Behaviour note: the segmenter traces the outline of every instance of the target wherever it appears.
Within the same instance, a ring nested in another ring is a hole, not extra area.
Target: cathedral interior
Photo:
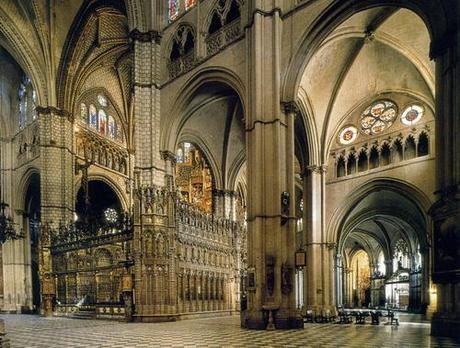
[[[1,347],[30,347],[97,346],[110,339],[121,346],[149,346],[193,344],[232,346],[266,346],[272,330],[279,332],[275,345],[326,346],[455,346],[460,338],[460,135],[460,1],[452,0],[4,0],[0,1],[0,320]],[[41,327],[46,334],[30,335],[32,327]],[[115,332],[100,341],[90,341],[110,331]],[[188,339],[175,334],[190,331]]]

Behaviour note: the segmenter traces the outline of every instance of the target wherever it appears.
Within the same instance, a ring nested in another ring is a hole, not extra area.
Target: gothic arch
[[[238,177],[242,167],[243,167],[246,162],[246,152],[244,148],[243,150],[241,150],[237,157],[233,162],[230,167],[227,171],[227,178],[226,183],[227,189],[231,190],[235,190],[236,188]]]
[[[15,209],[23,210],[25,206],[26,202],[27,191],[32,178],[34,175],[38,175],[40,178],[40,172],[38,168],[31,166],[27,168],[17,184],[16,194],[13,196],[18,198],[14,203]]]
[[[88,55],[88,47],[83,48],[78,44],[82,35],[98,11],[105,10],[116,15],[126,16],[126,21],[128,21],[127,9],[124,1],[108,0],[86,0],[80,8],[76,15],[67,35],[62,52],[57,73],[56,84],[56,90],[57,106],[62,109],[67,111],[72,110],[78,85],[81,84],[82,77],[86,77],[93,71],[99,67],[97,63],[102,61],[105,57],[109,56],[123,55],[124,52],[129,49],[128,40],[128,33],[126,33],[126,44],[120,44],[112,45],[111,47],[94,59],[90,63],[86,62],[86,66],[81,62],[82,54]]]
[[[451,24],[455,22],[454,17],[454,11],[445,11],[439,1],[425,0],[391,0],[383,2],[382,0],[365,0],[357,2],[353,0],[344,0],[339,2],[334,2],[326,9],[322,15],[318,17],[310,27],[311,28],[304,33],[287,69],[284,74],[283,78],[281,94],[283,100],[295,100],[297,95],[302,73],[310,60],[326,38],[335,28],[353,15],[364,10],[381,6],[391,6],[408,9],[414,12],[423,20],[427,27],[431,37],[431,56],[435,55],[437,50],[442,49],[442,44],[452,31]],[[449,8],[448,3],[445,8]],[[454,4],[449,7],[453,8]]]
[[[3,7],[0,6],[0,33],[3,34],[0,38],[0,43],[11,55],[30,78],[34,88],[37,93],[37,101],[38,105],[48,105],[52,103],[50,100],[50,92],[47,87],[46,71],[44,71],[45,64],[41,56],[37,56],[35,51],[28,42],[15,23],[11,18],[11,14],[4,11]]]
[[[142,32],[148,30],[146,27],[145,9],[143,5],[143,0],[125,0],[126,6],[126,10],[128,18],[129,27],[131,31],[137,29]]]
[[[126,197],[125,190],[117,183],[113,180],[109,176],[101,174],[93,174],[89,173],[88,178],[88,182],[95,181],[100,181],[109,186],[113,191],[116,195],[124,211],[129,211],[130,209],[128,197]],[[81,187],[81,177],[75,184],[75,200],[79,190]]]
[[[201,87],[208,83],[219,83],[235,91],[242,105],[243,115],[245,115],[245,104],[244,100],[245,92],[245,86],[239,76],[229,69],[215,67],[200,69],[186,81],[183,88],[179,89],[177,93],[169,113],[171,115],[170,126],[164,128],[161,134],[160,145],[163,150],[174,152],[178,137],[182,128],[187,120],[191,115],[184,115],[185,109],[196,93]]]
[[[200,135],[188,132],[183,132],[180,136],[175,147],[182,142],[188,142],[192,143],[201,151],[202,151],[210,167],[212,172],[213,181],[213,188],[219,189],[223,189],[223,179],[222,174],[217,164],[217,162],[210,150],[210,148],[205,139],[203,139]],[[176,153],[175,149],[172,153]]]
[[[412,203],[426,219],[425,224],[426,229],[430,229],[429,218],[427,215],[429,208],[432,204],[427,196],[416,187],[406,182],[398,180],[385,178],[377,178],[364,183],[361,187],[351,194],[350,198],[339,208],[334,212],[332,217],[327,226],[327,241],[331,243],[337,243],[342,239],[341,232],[345,226],[345,222],[352,212],[354,208],[362,199],[370,194],[370,193],[385,190],[395,192],[404,197]],[[370,212],[373,214],[376,212]]]

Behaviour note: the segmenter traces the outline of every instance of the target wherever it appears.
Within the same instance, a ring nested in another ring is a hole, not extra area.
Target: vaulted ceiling
[[[180,130],[179,141],[188,141],[194,143],[204,152],[217,178],[218,189],[236,189],[228,185],[235,185],[245,160],[245,138],[242,107],[240,100],[232,89],[218,83],[207,83],[200,87],[194,94],[184,111],[184,122]]]
[[[394,191],[386,190],[379,190],[369,194],[356,205],[347,217],[344,227],[344,231],[346,231],[342,237],[342,247],[349,250],[356,249],[363,249],[367,251],[371,257],[377,258],[380,250],[383,250],[384,254],[387,259],[390,257],[392,248],[397,240],[403,238],[414,251],[417,245],[426,246],[428,242],[426,234],[426,223],[424,214],[416,204],[405,196]]]
[[[339,26],[324,41],[307,66],[301,80],[299,96],[308,107],[313,115],[315,131],[319,138],[323,159],[327,156],[331,139],[344,119],[354,110],[362,108],[383,93],[393,92],[410,94],[431,104],[434,104],[434,63],[429,60],[430,35],[422,19],[409,10],[386,7],[380,7],[357,13]]]

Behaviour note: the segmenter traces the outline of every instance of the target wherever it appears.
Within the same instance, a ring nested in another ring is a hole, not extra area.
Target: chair
[[[379,325],[379,319],[381,315],[381,312],[377,311],[373,312],[371,312],[371,324],[374,325]]]
[[[309,322],[313,323],[314,319],[313,311],[311,310],[307,310],[305,314],[304,321],[305,322]]]
[[[399,326],[399,319],[395,316],[394,312],[391,312],[389,317],[390,321],[390,325],[394,325]]]

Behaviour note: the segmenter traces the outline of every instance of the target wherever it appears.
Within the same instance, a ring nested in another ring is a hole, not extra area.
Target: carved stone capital
[[[296,102],[292,101],[288,101],[290,102],[281,102],[281,107],[283,112],[287,115],[295,115],[299,113],[299,109],[297,106]]]
[[[176,156],[173,152],[165,150],[166,151],[161,151],[161,155],[163,160],[168,161],[170,161],[172,165],[175,165],[177,161]]]
[[[69,121],[73,122],[73,117],[71,113],[65,110],[60,109],[53,106],[45,106],[47,107],[40,106],[36,106],[35,110],[39,116],[50,115],[57,115],[62,117],[66,117]]]
[[[307,177],[313,173],[317,174],[321,174],[326,173],[328,168],[326,164],[325,166],[324,164],[322,165],[310,165],[306,167],[304,172],[301,174],[305,177]]]
[[[134,30],[130,32],[129,36],[132,40],[142,42],[154,42],[158,44],[161,42],[161,33],[155,30],[151,30],[146,32],[142,32],[137,29],[134,29]]]
[[[231,190],[213,189],[213,195],[222,196],[236,196],[236,192]]]

